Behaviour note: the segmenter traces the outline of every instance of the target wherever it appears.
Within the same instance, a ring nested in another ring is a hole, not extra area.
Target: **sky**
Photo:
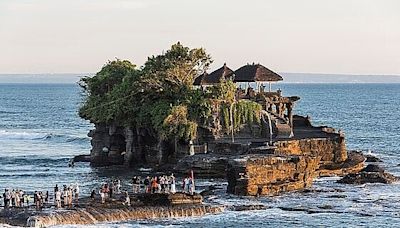
[[[210,53],[214,60],[213,69],[219,68],[225,62],[234,70],[247,63],[260,63],[277,72],[291,72],[380,75],[400,75],[400,0],[281,0],[277,1],[263,0],[124,0],[0,0],[0,74],[15,74],[68,73],[97,72],[107,60],[112,60],[116,58],[127,59],[138,65],[142,65],[148,57],[162,52],[178,41],[193,48],[202,46]]]

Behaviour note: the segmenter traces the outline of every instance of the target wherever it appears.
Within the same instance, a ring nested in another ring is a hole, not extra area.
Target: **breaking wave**
[[[0,130],[0,140],[42,140],[46,141],[65,142],[67,143],[72,142],[89,142],[90,139],[87,137],[83,137],[67,135],[62,135],[50,133],[38,133],[32,132],[18,131],[14,131]]]
[[[40,133],[21,132],[12,132],[4,130],[0,130],[0,140],[29,140],[42,139],[46,137],[46,134]]]

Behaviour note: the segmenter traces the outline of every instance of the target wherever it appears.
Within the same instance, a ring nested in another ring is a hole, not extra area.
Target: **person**
[[[30,195],[26,194],[24,196],[25,200],[24,201],[26,202],[26,206],[29,207],[30,205],[29,204],[31,199]]]
[[[20,207],[20,197],[18,188],[15,192],[15,207]]]
[[[64,207],[68,205],[68,194],[66,185],[64,185],[63,194],[62,192],[63,198],[63,205]]]
[[[90,197],[93,202],[95,198],[95,190],[92,190]]]
[[[75,198],[76,203],[78,203],[79,198],[79,194],[80,190],[78,183],[76,183],[74,188]]]
[[[122,187],[121,182],[119,179],[116,181],[116,192],[117,194],[121,193],[121,185]]]
[[[166,181],[164,176],[161,176],[159,179],[160,189],[162,193],[165,193],[165,181]]]
[[[130,203],[130,199],[128,191],[125,191],[125,202],[123,204],[128,206],[132,205]]]
[[[59,192],[57,188],[57,191],[55,193],[55,204],[56,208],[61,208],[61,195],[62,195],[60,191]]]
[[[20,207],[23,207],[25,203],[25,194],[23,190],[21,190],[19,191],[20,197]]]
[[[39,200],[40,204],[40,208],[42,208],[44,205],[44,201],[45,197],[42,191],[39,192],[40,195]]]
[[[177,193],[176,192],[176,186],[174,174],[171,174],[170,179],[170,192],[173,194]]]
[[[132,180],[133,188],[133,193],[139,193],[140,191],[140,181],[139,177],[135,176],[134,176]]]
[[[68,207],[70,208],[72,207],[73,195],[72,187],[68,187],[67,191],[68,203]]]
[[[56,199],[55,201],[56,196],[56,192],[59,191],[59,188],[57,183],[54,188],[54,202],[56,205]]]
[[[154,177],[151,182],[151,193],[156,193],[156,192],[158,189],[157,177]]]
[[[5,188],[3,195],[2,193],[3,197],[3,201],[4,207],[5,209],[7,207],[6,203],[7,204],[6,194],[6,190]]]
[[[160,185],[161,176],[160,176],[156,179],[157,181],[157,193],[160,193],[161,191],[161,183]]]
[[[41,209],[41,201],[42,201],[40,193],[37,191],[35,191],[35,196],[34,194],[35,199],[35,203],[36,207],[37,210]]]
[[[16,195],[15,190],[14,188],[11,193],[11,206],[15,206],[16,204],[15,199]]]
[[[106,195],[104,185],[103,188],[101,188],[99,192],[101,199],[101,203],[103,203],[104,205],[105,201],[105,193]]]
[[[144,181],[145,193],[150,193],[150,188],[151,190],[150,183],[150,178],[148,175]]]
[[[72,168],[75,166],[75,162],[73,158],[69,161],[69,162],[68,166]]]
[[[10,204],[11,195],[8,189],[5,189],[5,192],[3,193],[4,207],[7,208],[11,205]]]
[[[107,191],[108,189],[107,194],[108,192],[108,197],[111,199],[113,196],[113,194],[115,186],[114,182],[111,182],[111,186],[106,188]]]
[[[194,183],[192,177],[189,177],[188,180],[188,188],[189,194],[193,195],[194,193]]]
[[[104,192],[105,196],[104,194],[105,198],[108,198],[110,195],[110,189],[107,183],[105,183],[104,186]],[[111,193],[112,195],[112,192]]]
[[[46,191],[45,198],[44,202],[47,203],[49,202],[49,193],[50,192]]]
[[[188,193],[188,177],[185,177],[183,181],[183,186],[182,186],[184,193]]]

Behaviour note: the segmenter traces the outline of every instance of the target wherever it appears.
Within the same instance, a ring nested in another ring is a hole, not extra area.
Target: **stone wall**
[[[276,155],[251,155],[237,158],[229,161],[227,173],[228,183],[228,193],[231,193],[239,195],[249,195],[253,196],[258,195],[276,195],[283,192],[296,190],[311,186],[314,177],[319,166],[320,157],[311,155],[307,156],[287,155],[278,156]]]
[[[347,152],[344,137],[340,136],[335,136],[337,137],[321,138],[298,139],[288,140],[284,140],[278,141],[274,144],[278,148],[274,151],[278,154],[297,155],[301,155],[313,153],[321,157],[321,162],[333,162],[337,163],[340,162],[344,162],[347,158]]]

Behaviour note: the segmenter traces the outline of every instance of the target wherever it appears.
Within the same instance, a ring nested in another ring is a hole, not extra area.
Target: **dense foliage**
[[[85,100],[79,111],[80,116],[95,123],[117,124],[121,126],[144,127],[156,137],[164,139],[183,140],[187,141],[196,138],[198,125],[206,125],[213,113],[213,105],[220,104],[223,119],[229,118],[223,124],[227,129],[232,126],[229,120],[230,111],[223,107],[233,108],[234,129],[238,129],[243,123],[258,121],[259,105],[253,102],[243,101],[235,102],[236,85],[230,81],[226,81],[206,91],[193,89],[193,82],[196,76],[207,70],[212,61],[210,56],[201,48],[193,50],[178,43],[160,55],[150,57],[140,69],[126,60],[109,61],[95,76],[83,78],[80,83],[86,94]]]

